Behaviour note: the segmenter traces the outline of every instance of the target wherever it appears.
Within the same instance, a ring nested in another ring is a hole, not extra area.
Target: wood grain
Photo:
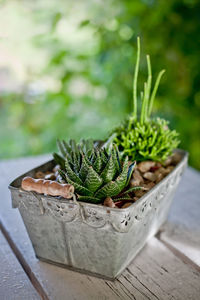
[[[98,299],[134,299],[138,300],[145,299],[157,299],[161,300],[170,299],[199,299],[200,291],[200,273],[190,264],[183,262],[182,258],[172,252],[160,241],[156,238],[152,238],[131,264],[118,279],[112,282],[81,274],[38,261],[35,257],[31,243],[29,239],[22,220],[17,209],[12,209],[10,196],[7,187],[8,183],[17,176],[31,168],[47,160],[47,156],[44,157],[28,158],[18,160],[0,162],[0,171],[2,175],[0,181],[0,185],[2,196],[0,210],[0,217],[7,234],[23,258],[22,263],[28,266],[27,270],[31,270],[34,276],[40,284],[40,287],[49,299],[55,300],[70,299],[79,299],[83,300]],[[177,219],[172,210],[170,216],[168,225],[172,226]],[[165,226],[166,230],[162,232],[161,236],[170,232],[169,227]],[[179,219],[179,225],[181,228],[181,216]],[[182,186],[188,183],[183,181]],[[184,219],[188,215],[184,213]],[[191,239],[188,243],[190,246]]]
[[[24,272],[21,266],[14,255],[2,233],[0,232],[0,300],[19,300],[24,299],[37,300],[41,299],[32,285],[26,274]]]
[[[175,196],[175,200],[172,205],[169,215],[167,224],[162,227],[161,232],[159,236],[160,240],[170,247],[175,249],[181,253],[183,259],[188,258],[188,262],[190,261],[197,265],[199,270],[200,270],[200,206],[200,173],[196,171],[189,167],[183,176],[182,182],[179,186]]]

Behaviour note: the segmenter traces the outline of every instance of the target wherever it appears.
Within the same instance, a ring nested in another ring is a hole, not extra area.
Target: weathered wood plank
[[[0,300],[26,300],[28,299],[33,300],[37,300],[41,299],[29,280],[26,274],[17,260],[14,254],[10,248],[6,240],[0,230]]]
[[[194,299],[198,299],[200,294],[200,274],[193,267],[189,267],[189,265],[183,263],[182,260],[177,257],[155,238],[152,238],[142,252],[141,255],[138,255],[132,264],[128,267],[127,272],[132,274],[144,286],[148,288],[152,294],[149,299]]]
[[[192,266],[185,264],[170,251],[159,241],[155,238],[153,238],[124,273],[115,282],[111,282],[81,274],[38,261],[35,257],[31,244],[18,211],[11,208],[11,202],[9,192],[7,188],[9,181],[29,169],[45,161],[47,159],[40,157],[35,159],[29,158],[16,161],[0,162],[0,171],[2,175],[0,181],[0,186],[2,195],[2,199],[0,209],[0,217],[8,233],[23,256],[25,262],[31,269],[34,275],[40,283],[44,291],[51,300],[62,299],[122,299],[153,299],[198,299],[200,292],[199,286],[200,276]]]
[[[17,209],[12,209],[10,197],[7,187],[11,180],[22,173],[44,162],[47,157],[28,158],[2,162],[0,164],[0,171],[2,175],[0,186],[2,197],[2,204],[0,208],[0,218],[4,226],[25,260],[25,264],[29,265],[36,278],[40,281],[45,293],[49,296],[50,299],[56,300],[65,299],[81,299],[85,300],[94,299],[129,299],[124,291],[122,290],[117,297],[117,292],[113,290],[102,280],[77,273],[38,261],[35,257],[34,252],[20,215]]]
[[[182,253],[184,260],[184,256],[200,267],[200,218],[199,214],[200,210],[200,173],[190,168],[188,168],[184,175],[181,183],[179,186],[175,196],[175,200],[172,205],[168,219],[168,221],[163,227],[159,236],[160,240],[166,244]]]

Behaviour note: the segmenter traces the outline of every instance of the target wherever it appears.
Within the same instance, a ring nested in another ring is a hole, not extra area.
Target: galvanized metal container
[[[9,187],[12,195],[12,204],[14,208],[18,207],[35,251],[36,255],[39,259],[78,271],[103,277],[109,279],[114,279],[125,269],[144,245],[148,239],[154,235],[165,221],[177,186],[183,172],[187,164],[187,153],[181,150],[176,150],[181,154],[182,159],[172,172],[153,188],[136,202],[127,208],[123,209],[113,208],[109,208],[99,205],[73,201],[58,197],[53,197],[24,191],[20,189],[21,181],[24,176],[33,176],[37,170],[46,171],[53,168],[54,162],[50,161],[41,166],[26,173],[19,177],[11,183]]]

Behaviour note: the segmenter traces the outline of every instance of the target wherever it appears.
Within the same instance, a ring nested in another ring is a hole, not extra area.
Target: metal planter
[[[35,251],[36,255],[39,259],[78,271],[103,277],[109,279],[114,279],[125,269],[144,245],[148,239],[154,235],[165,221],[176,189],[182,174],[187,164],[187,153],[181,150],[176,150],[181,154],[182,159],[172,172],[153,188],[136,202],[124,209],[110,208],[98,205],[80,202],[75,202],[62,198],[43,195],[24,191],[20,189],[21,181],[24,176],[33,176],[37,170],[46,171],[52,168],[54,164],[52,160],[43,165],[24,174],[12,182],[9,187],[12,195],[12,204],[14,208],[18,207]]]

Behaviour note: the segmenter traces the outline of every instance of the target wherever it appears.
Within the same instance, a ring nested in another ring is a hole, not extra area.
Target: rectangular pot
[[[54,162],[50,161],[22,175],[12,182],[9,187],[11,191],[13,208],[18,208],[22,217],[37,257],[42,260],[85,273],[103,277],[109,279],[114,279],[125,269],[144,245],[148,239],[155,235],[159,228],[165,221],[176,189],[182,174],[187,164],[188,154],[181,150],[177,150],[182,156],[181,160],[174,170],[142,197],[130,206],[124,209],[110,208],[100,205],[81,202],[76,202],[59,197],[53,197],[32,192],[23,191],[20,187],[22,178],[26,176],[34,176],[35,172],[39,170],[44,171],[50,170],[54,166]]]

